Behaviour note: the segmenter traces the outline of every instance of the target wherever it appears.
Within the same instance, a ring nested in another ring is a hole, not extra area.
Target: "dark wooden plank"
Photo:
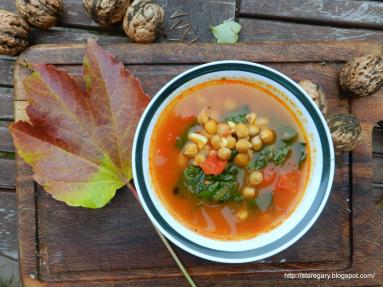
[[[343,1],[323,0],[292,0],[288,1],[270,0],[260,0],[256,1],[248,0],[241,0],[240,7],[239,16],[261,17],[265,17],[271,19],[280,19],[289,20],[312,23],[319,23],[327,25],[337,25],[378,29],[383,29],[383,3],[362,1],[355,1],[347,0]]]
[[[17,258],[17,248],[18,248],[16,227],[16,195],[14,190],[5,190],[0,188],[0,257],[2,253],[3,254],[8,257],[12,258],[16,260]]]
[[[0,121],[0,152],[14,152],[14,148],[12,138],[8,129],[8,126],[10,122],[6,121]]]
[[[382,184],[383,184],[383,154],[374,154],[373,157],[373,167],[374,171],[373,176],[373,183]]]
[[[347,99],[340,99],[339,97],[340,91],[336,81],[333,77],[339,67],[340,66],[332,63],[325,64],[319,63],[289,63],[283,64],[267,63],[267,65],[280,71],[287,74],[290,77],[297,82],[307,77],[323,86],[329,99],[334,100],[334,105],[339,106],[343,104],[348,105]],[[153,96],[158,91],[161,86],[160,84],[164,84],[177,75],[194,66],[192,65],[127,65],[128,68],[140,79],[145,92]],[[81,83],[81,77],[82,67],[79,65],[60,65],[59,67],[69,72]],[[21,93],[19,92],[19,97],[21,97]],[[25,98],[19,98],[21,99],[25,100]]]
[[[316,40],[356,40],[360,39],[367,40],[379,40],[383,39],[383,31],[360,29],[352,29],[338,28],[334,27],[303,24],[273,20],[266,20],[254,18],[239,18],[239,22],[242,27],[240,34],[240,42],[262,41],[266,40],[275,41],[292,40],[294,41],[299,40],[303,41]]]
[[[22,274],[27,286],[80,286],[87,286],[94,282],[99,286],[125,286],[136,281],[137,285],[154,284],[183,285],[182,277],[159,240],[153,235],[152,230],[141,210],[137,209],[131,195],[124,190],[119,191],[117,196],[106,208],[99,210],[87,210],[68,207],[54,200],[39,188],[35,197],[29,169],[23,164],[18,164],[18,178],[19,226]],[[283,271],[335,271],[344,273],[355,272],[377,272],[381,262],[380,239],[381,230],[375,226],[381,218],[372,205],[377,203],[365,194],[370,192],[367,188],[365,176],[371,180],[372,173],[368,166],[371,161],[367,154],[359,149],[355,155],[356,166],[351,170],[358,173],[358,178],[366,187],[354,186],[358,201],[352,201],[349,187],[351,158],[347,154],[337,158],[337,167],[335,179],[329,202],[315,226],[297,243],[278,255],[256,263],[236,265],[217,264],[196,258],[176,248],[177,252],[197,282],[202,285],[221,286],[225,284],[232,286],[255,285],[261,286],[276,285],[318,285],[318,280],[283,280]],[[345,46],[341,44],[311,46],[306,43],[294,46],[302,54],[307,53],[312,55],[310,63],[270,63],[281,59],[276,52],[293,51],[288,44],[280,46],[276,43],[269,43],[269,50],[263,42],[263,49],[259,49],[257,44],[242,57],[252,58],[254,53],[271,53],[264,62],[284,72],[296,80],[307,78],[318,81],[329,95],[330,99],[331,111],[349,111],[349,101],[339,99],[339,88],[336,83],[337,73],[340,63],[318,63],[320,58],[333,52],[343,56],[336,62],[341,62],[356,54],[369,51],[378,52],[382,51],[382,46],[373,44]],[[174,66],[170,65],[164,76],[159,77],[165,69],[165,65],[159,69],[152,65],[139,65],[129,62],[128,66],[137,72],[145,85],[153,84],[152,93],[156,91],[178,68],[178,72],[188,66],[178,64]],[[381,285],[382,279],[378,278],[347,281],[352,285]],[[355,103],[368,110],[383,106],[374,95],[371,103]],[[206,55],[214,54],[220,45],[204,46]],[[378,119],[361,117],[362,124],[372,126]],[[325,282],[332,285],[344,285],[345,281],[333,279]],[[79,67],[73,67],[62,61],[63,67],[78,71]],[[361,147],[368,145],[368,138],[364,135]],[[228,49],[220,51],[224,57],[231,55]],[[202,54],[196,51],[196,62],[202,60]],[[129,57],[128,53],[120,51],[119,58]],[[33,243],[36,238],[40,239],[36,247]],[[18,67],[15,72],[25,76]],[[238,45],[239,51],[244,51],[242,45]],[[360,250],[351,249],[352,246],[358,246]],[[169,55],[170,61],[175,61],[173,56]],[[372,218],[368,215],[372,207]],[[120,45],[108,46],[112,49]],[[317,57],[314,52],[319,47]],[[41,279],[31,281],[31,277]],[[35,232],[36,224],[40,228]],[[359,216],[354,218],[354,211]],[[153,55],[147,51],[149,58]],[[38,210],[34,210],[36,202]],[[297,52],[292,57],[298,57]],[[160,48],[154,44],[153,48]]]
[[[72,28],[58,27],[54,27],[48,30],[44,30],[32,29],[30,36],[30,45],[41,44],[47,44],[52,43],[56,44],[61,43],[81,43],[85,42],[89,38],[93,38],[102,43],[125,43],[130,42],[128,38],[124,35],[122,33],[113,35],[114,34],[108,34],[104,32]]]
[[[13,69],[15,62],[13,59],[2,58],[2,56],[0,56],[0,76],[1,74],[0,81],[0,86],[8,87],[12,87],[13,85]]]
[[[1,88],[0,86],[0,120],[12,120],[13,118],[13,89],[9,88]]]
[[[175,20],[169,18],[176,11],[180,10],[190,15],[182,17],[183,23],[181,24],[191,23],[192,27],[191,31],[194,37],[198,36],[200,41],[206,42],[213,40],[212,36],[209,29],[209,25],[215,25],[229,18],[234,18],[235,14],[235,6],[236,0],[208,1],[204,0],[186,1],[180,0],[158,0],[156,2],[165,8],[166,14],[164,24],[164,28],[168,38],[179,38],[184,30],[176,30],[168,31]],[[123,36],[121,25],[117,25],[112,27],[104,27],[99,25],[90,18],[83,7],[82,1],[74,0],[64,0],[64,14],[62,19],[59,24],[60,26],[106,31],[114,33]],[[12,11],[16,11],[14,1],[8,0],[0,0],[0,8]]]
[[[191,63],[195,64],[218,60],[230,59],[245,60],[257,62],[298,62],[307,61],[311,62],[334,61],[343,61],[347,60],[351,57],[368,53],[379,54],[383,51],[383,43],[375,42],[347,41],[331,42],[327,41],[307,42],[297,41],[271,42],[266,41],[264,42],[259,42],[255,45],[247,43],[236,44],[232,45],[225,45],[206,43],[200,43],[192,45],[184,44],[171,44],[166,43],[146,45],[138,44],[107,44],[103,46],[126,64],[187,64]],[[49,45],[37,45],[27,50],[19,56],[19,61],[27,60],[34,63],[48,62],[52,64],[82,64],[85,44],[65,44],[57,45],[51,44]],[[302,53],[299,49],[303,49],[307,52]]]
[[[15,188],[15,181],[16,173],[15,164],[15,160],[12,159],[0,158],[0,187],[7,188]]]
[[[383,129],[375,127],[373,130],[373,151],[374,153],[378,153],[383,154]]]
[[[353,169],[352,185],[353,189],[352,195],[353,197],[352,209],[353,215],[353,246],[354,250],[353,257],[353,265],[351,269],[354,272],[361,272],[361,270],[374,270],[375,266],[380,266],[383,261],[383,253],[381,247],[383,243],[383,237],[381,236],[383,231],[383,225],[375,222],[382,222],[382,212],[381,205],[377,204],[378,198],[373,196],[378,196],[372,188],[373,170],[372,166],[373,162],[372,157],[372,131],[376,122],[382,120],[383,94],[383,90],[381,90],[369,97],[354,99],[351,104],[352,111],[358,117],[362,124],[362,141],[352,153]],[[383,284],[382,272],[379,272],[375,281],[379,287]]]

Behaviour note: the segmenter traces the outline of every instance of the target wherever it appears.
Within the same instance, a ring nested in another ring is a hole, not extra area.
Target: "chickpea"
[[[253,171],[248,178],[248,182],[250,185],[255,186],[259,185],[263,180],[263,176],[262,172],[258,171]]]
[[[246,209],[242,209],[238,211],[237,210],[236,217],[235,215],[237,221],[244,221],[248,216],[249,215],[247,210]]]
[[[216,134],[218,127],[217,122],[214,120],[211,119],[209,120],[204,124],[204,128],[208,133],[212,134]]]
[[[260,137],[263,143],[268,144],[274,142],[275,138],[274,132],[271,129],[267,128],[263,128],[265,129],[261,129],[260,133]]]
[[[249,134],[251,137],[255,136],[260,132],[260,128],[256,125],[255,124],[251,124],[251,126],[250,124],[248,128],[249,130]]]
[[[187,142],[184,147],[184,151],[183,152],[185,156],[192,158],[196,156],[198,152],[198,149],[197,144],[196,144],[192,142]]]
[[[208,138],[203,135],[193,132],[192,132],[188,134],[188,139],[193,142],[197,144],[198,148],[201,149],[207,144],[208,140]]]
[[[226,147],[230,149],[234,149],[236,146],[236,139],[234,137],[230,136],[226,138],[227,144],[226,142]]]
[[[239,152],[247,152],[249,148],[251,148],[252,145],[251,144],[248,140],[244,139],[241,139],[237,141],[236,146],[236,150]]]
[[[222,159],[224,160],[228,160],[230,157],[232,152],[229,148],[225,147],[220,147],[222,148],[219,148],[218,152],[218,156]]]
[[[236,133],[239,138],[245,137],[249,135],[249,131],[247,126],[245,124],[241,123],[240,123],[238,124],[237,124],[235,129]]]
[[[230,128],[235,130],[236,126],[236,124],[234,122],[230,121],[228,121],[228,124]]]
[[[211,137],[210,142],[211,146],[215,149],[219,149],[222,143],[221,137],[217,135],[215,135]]]
[[[209,120],[209,115],[207,110],[205,109],[203,110],[197,115],[197,119],[198,123],[202,125],[208,122]]]
[[[232,130],[228,124],[224,123],[219,123],[218,126],[217,130],[217,134],[221,136],[227,136],[231,134],[232,132]]]
[[[268,123],[269,125],[269,120],[266,118],[262,118],[264,117],[257,119],[256,122],[257,126],[259,126],[261,128],[267,127]]]
[[[263,144],[261,138],[260,140],[260,136],[256,136],[251,139],[251,141],[252,147],[254,151],[258,151],[262,149]]]
[[[238,166],[243,167],[247,166],[250,161],[250,159],[247,153],[240,153],[236,155],[234,159],[234,163]]]
[[[255,113],[251,113],[247,115],[246,116],[246,121],[250,124],[256,123],[255,122],[256,118],[256,114]]]
[[[199,166],[202,163],[206,160],[206,156],[205,154],[200,152],[201,153],[198,153],[195,157],[193,161],[193,165]]]
[[[251,199],[255,197],[256,193],[256,191],[254,187],[251,187],[247,186],[242,189],[242,195],[247,199]]]

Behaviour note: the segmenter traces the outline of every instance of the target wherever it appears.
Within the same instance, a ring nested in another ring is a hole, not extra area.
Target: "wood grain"
[[[15,160],[3,158],[0,158],[0,188],[11,188],[9,189],[15,188],[15,181],[16,173],[15,164]]]
[[[0,120],[13,120],[13,93],[14,93],[12,88],[1,88],[0,86]]]
[[[8,128],[8,124],[9,126],[10,122],[4,121],[0,121],[0,152],[14,152],[14,148],[12,138],[10,134]]]
[[[13,85],[13,68],[15,61],[11,59],[2,59],[0,55],[0,76],[1,74],[0,81],[0,86],[7,87],[12,87]]]
[[[328,26],[323,26],[275,20],[269,20],[254,18],[239,18],[238,20],[242,27],[240,34],[240,41],[243,42],[262,41],[266,40],[275,41],[280,41],[284,40],[289,41],[295,41],[299,40],[303,41],[316,40],[356,40],[360,39],[367,40],[381,40],[383,37],[383,31],[379,30],[372,30],[353,28],[340,28]]]
[[[323,0],[291,0],[287,1],[271,0],[259,0],[255,1],[249,0],[242,0],[240,4],[239,16],[262,17],[266,17],[270,19],[280,19],[304,22],[317,23],[328,25],[336,25],[368,28],[373,29],[383,29],[383,3],[364,1],[355,1],[347,0],[343,1]]]
[[[16,229],[16,193],[12,190],[5,190],[0,188],[0,243],[0,255],[3,254],[13,259],[17,260],[17,246],[18,248]]]

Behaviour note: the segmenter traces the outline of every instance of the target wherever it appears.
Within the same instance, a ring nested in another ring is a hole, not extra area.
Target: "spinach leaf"
[[[259,209],[263,212],[265,212],[270,205],[271,205],[273,196],[271,192],[263,192],[258,195],[258,196],[255,200],[255,202]]]
[[[283,130],[282,137],[282,141],[283,141],[290,144],[294,142],[296,140],[297,136],[297,131],[292,128],[288,127],[284,127]]]
[[[184,171],[183,178],[183,182],[185,187],[191,192],[196,195],[203,200],[215,202],[223,202],[231,200],[238,202],[244,200],[238,191],[237,175],[238,177],[238,171],[231,163],[224,171],[224,172],[218,175],[205,175],[201,168],[196,166],[191,165]]]
[[[178,149],[182,149],[185,144],[187,143],[188,139],[188,134],[192,128],[196,126],[197,124],[197,122],[195,121],[185,129],[185,130],[181,135],[176,138],[176,142],[175,145]]]
[[[277,165],[282,165],[286,160],[290,151],[290,146],[286,144],[283,144],[275,153],[273,158],[273,162]]]
[[[274,149],[270,147],[265,147],[261,152],[256,155],[255,160],[254,162],[249,164],[248,167],[250,169],[261,169],[265,167],[272,158],[273,160],[274,153]]]
[[[241,123],[246,123],[246,115],[250,113],[250,110],[248,106],[243,106],[242,108],[237,111],[232,113],[228,116],[225,119],[226,122],[230,121],[236,123],[236,124]]]
[[[298,167],[300,168],[302,164],[305,160],[307,158],[306,151],[306,143],[302,142],[300,142],[297,147],[298,161]]]

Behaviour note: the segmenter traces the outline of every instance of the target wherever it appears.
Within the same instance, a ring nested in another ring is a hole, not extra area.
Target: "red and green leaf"
[[[99,47],[94,40],[89,40],[84,58],[83,75],[87,91],[82,90],[73,78],[65,72],[50,65],[32,65],[33,73],[25,79],[24,86],[29,102],[27,111],[30,121],[13,123],[10,128],[16,148],[21,157],[33,168],[35,180],[45,188],[55,199],[63,201],[69,205],[96,208],[102,207],[114,197],[116,190],[129,182],[132,178],[131,156],[133,138],[138,121],[150,98],[145,94],[138,80],[123,65],[113,58],[111,54]]]

